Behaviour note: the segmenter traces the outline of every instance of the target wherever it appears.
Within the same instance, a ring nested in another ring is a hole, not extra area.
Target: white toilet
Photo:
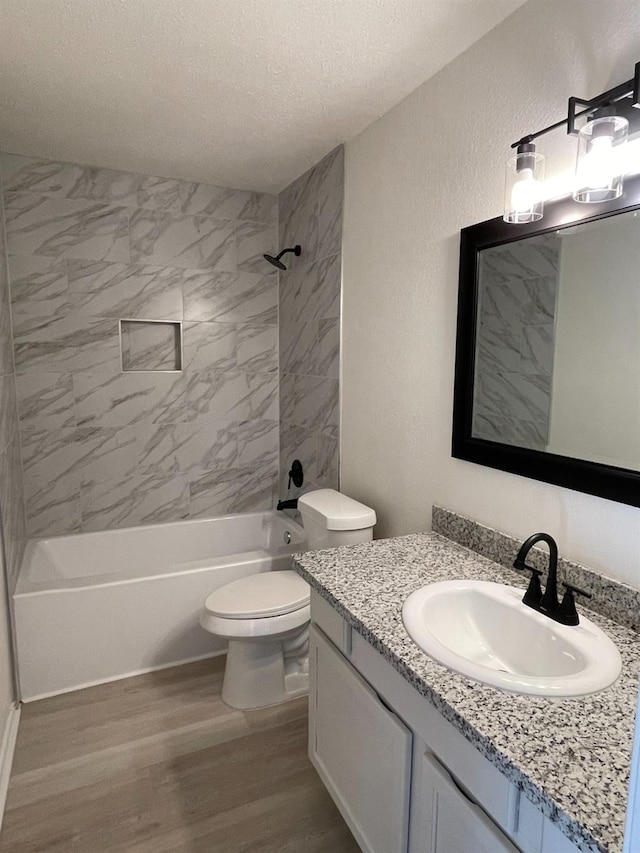
[[[303,694],[308,691],[308,639],[310,615],[310,587],[294,570],[259,573],[239,579],[217,589],[206,599],[200,623],[204,629],[228,641],[228,651],[221,698],[230,706],[241,709],[249,709],[274,705]],[[376,520],[375,512],[368,507],[332,489],[323,489],[307,493],[298,499],[298,505],[306,535],[306,551],[370,541]]]

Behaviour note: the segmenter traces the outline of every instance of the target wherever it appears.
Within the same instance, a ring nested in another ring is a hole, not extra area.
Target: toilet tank
[[[314,550],[361,543],[371,541],[376,520],[375,511],[361,503],[332,489],[322,489],[307,493],[298,499],[298,509],[301,515],[309,549]]]

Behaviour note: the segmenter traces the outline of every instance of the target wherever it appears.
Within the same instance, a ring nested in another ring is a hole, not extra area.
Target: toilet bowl
[[[204,629],[228,641],[227,657],[221,698],[230,706],[244,710],[275,705],[304,694],[308,689],[308,641],[310,614],[310,587],[294,570],[279,570],[248,576],[221,587],[208,595],[199,622]],[[376,518],[373,510],[330,488],[307,493],[299,499],[298,504],[305,530],[307,550],[370,541]]]

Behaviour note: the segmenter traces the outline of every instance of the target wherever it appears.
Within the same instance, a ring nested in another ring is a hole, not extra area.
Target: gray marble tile
[[[0,170],[2,177],[4,192],[25,192],[39,194],[65,196],[82,176],[83,167],[78,165],[45,160],[36,158],[10,154],[0,154]]]
[[[5,197],[7,243],[10,254],[28,255],[32,254],[52,257],[120,261],[129,262],[128,216],[126,208],[101,204],[83,200],[67,199],[55,196],[34,195],[19,193],[8,193]]]
[[[200,270],[187,270],[183,282],[183,290],[185,319],[200,321],[241,322],[250,322],[275,325],[278,321],[278,283],[276,274],[234,273],[222,273]]]
[[[320,197],[318,208],[318,242],[316,252],[316,259],[321,259],[339,253],[341,249],[342,240],[343,187],[340,186],[326,196]]]
[[[339,443],[337,437],[325,435],[319,433],[316,437],[317,445],[317,452],[316,477],[317,482],[321,487],[337,489],[338,485]]]
[[[186,197],[182,200],[180,208],[182,212],[189,214],[200,214],[214,218],[223,219],[256,221],[261,222],[274,222],[277,217],[277,197],[270,194],[228,188],[205,184],[193,183],[189,185]]]
[[[283,247],[292,247],[296,245],[301,245],[301,256],[287,255],[286,264],[288,270],[293,271],[316,260],[317,256],[319,235],[319,224],[318,220],[319,204],[317,199],[312,199],[300,207],[295,209],[291,215],[280,222],[280,241]]]
[[[279,426],[277,420],[251,420],[238,423],[238,466],[243,467],[249,467],[253,466],[255,471],[262,470],[266,465],[272,469],[278,464],[279,448]]]
[[[14,375],[10,374],[5,376],[0,375],[0,452],[4,451],[10,442],[15,440],[18,436],[18,426],[16,396],[15,380]]]
[[[514,279],[519,280],[550,276],[555,280],[558,271],[560,250],[560,238],[556,235],[542,235],[513,243],[484,250],[481,257],[482,274],[490,274],[492,280],[496,281]]]
[[[239,324],[237,330],[237,363],[238,369],[248,372],[270,372],[278,370],[278,328],[274,326]]]
[[[477,365],[476,370],[491,373],[496,371],[507,372],[520,372],[522,360],[522,328],[517,328],[497,318],[489,317],[478,327],[477,348]]]
[[[70,484],[68,480],[51,483],[44,486],[30,483],[29,478],[25,478],[25,489],[29,491],[26,500],[26,508],[27,518],[26,529],[29,537],[81,532],[80,500],[80,493],[79,488],[69,491]]]
[[[122,264],[72,260],[67,262],[70,299],[75,313],[96,317],[133,318],[167,320],[181,320],[183,316],[182,289],[183,271],[179,269],[140,264]]]
[[[22,373],[62,372],[84,370],[93,370],[111,374],[120,369],[118,322],[112,319],[98,319],[70,315],[59,317],[26,316],[14,318],[14,347],[16,370]]]
[[[34,256],[20,256],[14,255],[9,258],[12,311],[14,316],[52,316],[65,314],[69,309],[67,262],[59,259]]]
[[[507,418],[489,414],[475,413],[473,418],[472,435],[482,439],[537,450],[545,450],[548,439],[548,423],[538,423],[530,421]]]
[[[181,211],[188,197],[192,186],[189,182],[161,177],[141,176],[137,186],[136,207],[152,210],[167,211],[172,210]]]
[[[503,283],[488,284],[483,288],[481,298],[482,307],[481,314],[483,323],[490,317],[496,318],[517,331],[524,325],[544,325],[552,323],[555,315],[555,303],[556,279],[549,277],[540,277],[525,280],[512,278]]]
[[[86,166],[81,169],[81,174],[66,194],[67,198],[90,200],[136,207],[138,189],[143,177],[136,174],[108,169]]]
[[[179,323],[132,321],[121,321],[121,354],[123,371],[175,371],[182,369],[181,342],[181,329]]]
[[[44,430],[75,426],[73,380],[71,373],[30,373],[16,375],[17,398],[21,429]]]
[[[339,378],[340,356],[340,321],[336,318],[319,320],[318,330],[317,373],[323,376],[335,378]]]
[[[338,380],[321,378],[310,376],[295,376],[293,403],[291,414],[285,418],[292,423],[311,429],[317,429],[329,434],[337,435],[338,427]]]
[[[238,346],[236,325],[232,323],[208,322],[184,322],[184,370],[204,371],[214,369],[223,371],[235,369],[237,364],[237,352]]]
[[[476,400],[479,413],[500,416],[508,418],[544,423],[548,422],[550,402],[550,376],[532,374],[522,375],[513,373],[505,374],[491,374],[484,372],[477,377],[478,388]]]
[[[188,420],[193,421],[205,416],[214,419],[223,418],[237,420],[267,419],[276,420],[278,416],[278,383],[277,374],[258,374],[230,371],[221,372],[213,371],[187,374],[187,394]]]
[[[316,198],[321,195],[328,195],[330,191],[343,185],[344,179],[344,148],[342,145],[337,147],[312,168],[299,177],[279,194],[279,203],[281,220],[289,216],[291,212],[311,198]]]
[[[245,222],[236,224],[235,233],[237,248],[237,271],[251,272],[265,274],[269,266],[262,255],[266,253],[273,255],[278,253],[278,236],[275,224],[254,222]],[[294,256],[288,254],[287,258]]]
[[[340,317],[341,265],[340,255],[330,257],[295,271],[280,274],[280,322],[285,323],[335,318]]]
[[[130,213],[130,236],[132,260],[188,268],[213,268],[223,271],[236,272],[236,243],[234,230],[228,221],[211,219],[206,217],[137,209]]]
[[[190,517],[213,517],[220,514],[266,510],[271,509],[274,504],[274,492],[277,469],[256,471],[253,466],[207,473],[190,482]]]
[[[315,431],[281,421],[280,428],[280,465],[281,469],[280,486],[280,496],[287,496],[290,491],[292,497],[298,496],[298,492],[305,491],[308,482],[316,479],[317,445],[317,437]],[[302,462],[305,481],[301,490],[296,490],[293,482],[289,490],[288,475],[292,463],[296,458]]]
[[[87,531],[179,520],[188,517],[189,507],[189,490],[187,476],[173,473],[168,475],[151,474],[128,477],[122,480],[111,480],[83,486],[81,490],[82,506],[82,530]]]
[[[215,470],[238,467],[238,424],[234,421],[216,421],[208,420],[204,422],[197,421],[191,424],[176,424],[159,426],[143,425],[138,426],[138,464],[141,472],[160,473],[169,473],[173,471],[194,474]]]
[[[282,323],[279,330],[280,346],[280,364],[281,370],[287,373],[304,374],[317,374],[318,336],[318,325],[317,321],[305,322],[298,321],[294,323]]]
[[[184,378],[182,374],[160,373],[155,374],[135,373],[104,377],[94,373],[78,373],[73,376],[76,421],[79,426],[122,426],[144,422],[152,424],[187,422],[187,416]]]
[[[522,330],[522,343],[520,371],[526,373],[551,375],[553,370],[554,348],[555,343],[554,336],[554,324],[537,326],[525,326]]]
[[[137,464],[136,432],[134,428],[111,428],[82,427],[57,429],[37,432],[25,431],[22,435],[22,455],[25,479],[30,485],[32,495],[35,489],[68,481],[67,494],[77,492],[80,485],[134,475]]]
[[[13,372],[14,368],[14,358],[13,354],[11,320],[10,299],[6,263],[6,258],[0,244],[0,375],[4,375]],[[0,202],[0,218],[2,209]]]
[[[280,418],[282,422],[286,422],[291,424],[294,410],[295,398],[295,375],[280,372],[279,399]]]
[[[3,518],[5,539],[9,568],[9,585],[11,592],[15,587],[23,558],[27,535],[25,523],[25,502],[19,439],[17,437],[8,445],[3,454],[4,462],[0,464],[0,505],[3,509]]]

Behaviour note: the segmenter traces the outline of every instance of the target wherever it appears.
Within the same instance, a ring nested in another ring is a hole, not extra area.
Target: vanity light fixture
[[[536,152],[534,140],[562,126],[567,126],[567,134],[578,135],[578,142],[573,199],[583,203],[598,203],[615,199],[622,195],[625,170],[623,154],[630,130],[640,130],[640,61],[635,66],[633,78],[589,100],[569,97],[567,117],[547,127],[523,137],[511,146],[517,152],[507,160],[504,210],[503,219],[509,223],[530,223],[543,218],[544,200],[541,184],[544,177],[544,156]],[[578,118],[587,118],[580,131],[575,127]]]

